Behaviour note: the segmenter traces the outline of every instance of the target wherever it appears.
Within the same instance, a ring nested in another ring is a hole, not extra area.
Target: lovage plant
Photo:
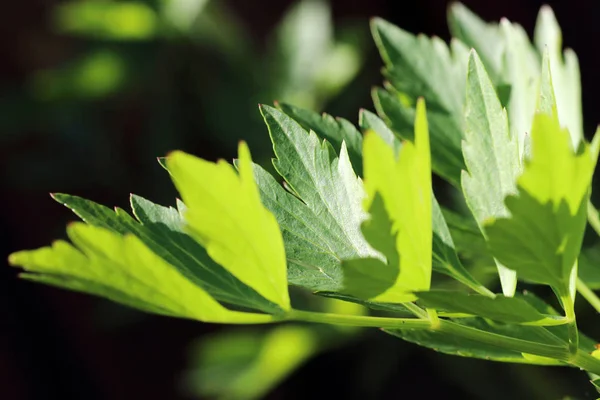
[[[84,221],[67,227],[70,242],[59,240],[50,247],[11,254],[10,263],[24,268],[23,278],[97,295],[149,312],[207,322],[247,324],[301,321],[381,328],[392,335],[445,353],[497,361],[543,365],[574,366],[600,376],[600,360],[594,356],[594,342],[578,331],[574,305],[578,292],[600,312],[600,301],[593,292],[599,274],[581,246],[588,221],[600,233],[598,214],[590,202],[591,183],[600,147],[600,135],[586,143],[583,133],[577,58],[570,49],[562,53],[561,32],[549,7],[540,11],[533,45],[521,27],[503,19],[499,24],[486,24],[458,3],[450,8],[449,21],[454,37],[449,45],[438,39],[412,35],[380,19],[372,20],[372,32],[385,64],[385,87],[372,90],[377,115],[362,109],[358,128],[348,121],[281,104],[260,107],[275,150],[274,166],[284,184],[252,161],[248,147],[242,142],[234,165],[221,161],[213,163],[176,150],[161,161],[181,195],[174,208],[160,206],[138,196],[131,195],[132,214],[118,208],[113,210],[76,196],[55,193],[52,198],[72,209]],[[346,315],[298,309],[289,298],[290,285],[327,297],[360,304],[385,315]],[[452,212],[439,204],[432,190],[432,172],[447,181],[463,198],[471,215]],[[496,293],[477,279],[468,267],[476,264],[493,265],[498,271],[502,293]],[[553,307],[533,294],[516,290],[519,281],[552,287],[558,307]],[[446,277],[432,284],[432,274]],[[579,262],[587,272],[578,277]]]

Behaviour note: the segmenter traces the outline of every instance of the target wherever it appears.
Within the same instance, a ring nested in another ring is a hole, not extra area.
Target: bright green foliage
[[[557,118],[544,114],[539,114],[535,116],[532,134],[532,157],[518,181],[519,195],[507,197],[506,204],[511,214],[511,218],[492,219],[487,222],[485,230],[489,239],[490,248],[495,257],[506,266],[514,270],[527,280],[552,286],[564,295],[568,296],[572,273],[577,268],[575,263],[581,247],[586,220],[587,204],[592,176],[598,155],[598,136],[591,147],[585,146],[576,154],[571,147],[569,132],[560,128]]]
[[[502,108],[490,80],[476,53],[472,52],[469,59],[467,82],[467,99],[465,107],[465,141],[463,145],[463,152],[468,171],[462,171],[462,185],[466,200],[480,228],[485,220],[494,217],[507,216],[507,210],[503,203],[505,196],[515,192],[515,179],[520,171],[520,166],[517,139],[509,132],[506,113]],[[504,294],[509,297],[514,294],[516,286],[516,275],[498,263],[498,268]]]
[[[53,194],[54,199],[71,209],[88,224],[103,228],[122,235],[132,234],[138,237],[147,247],[164,260],[179,270],[180,273],[195,284],[201,287],[216,300],[235,305],[252,308],[269,313],[278,313],[282,311],[280,307],[259,295],[256,291],[244,284],[227,270],[212,260],[200,244],[184,232],[184,220],[178,210],[157,205],[136,195],[131,196],[131,205],[138,222],[122,209],[113,210],[83,198],[62,194]]]
[[[276,327],[264,335],[257,331],[242,331],[222,332],[204,339],[196,345],[193,354],[197,366],[187,374],[186,381],[193,391],[202,397],[213,397],[218,395],[222,398],[249,399],[260,399],[274,386],[300,365],[317,352],[319,339],[317,331],[312,330],[305,326],[284,325]]]
[[[246,145],[242,142],[239,148],[239,177],[231,165],[223,161],[211,163],[180,152],[175,152],[168,157],[167,164],[169,170],[186,206],[185,217],[189,231],[206,249],[211,258],[227,269],[239,279],[267,299],[286,309],[290,308],[287,286],[286,265],[283,241],[276,221],[272,214],[262,205],[253,175],[250,153]]]
[[[600,134],[588,145],[582,131],[578,64],[573,52],[562,53],[560,30],[549,8],[542,8],[537,22],[534,47],[521,26],[506,21],[486,23],[459,4],[450,7],[449,22],[454,37],[449,46],[439,39],[415,36],[380,19],[372,20],[372,32],[385,64],[385,87],[373,89],[377,114],[361,109],[358,130],[351,122],[284,104],[259,107],[273,143],[275,169],[283,182],[252,162],[247,146],[241,142],[235,166],[223,161],[212,163],[178,151],[162,160],[182,197],[175,208],[162,207],[132,194],[133,217],[121,209],[112,210],[79,197],[58,194],[53,197],[74,211],[87,224],[75,223],[66,230],[71,242],[58,241],[51,247],[12,254],[9,262],[25,268],[24,278],[105,297],[148,312],[203,321],[231,323],[257,323],[288,320],[380,328],[402,339],[449,354],[507,362],[541,365],[571,365],[600,376],[600,365],[593,341],[578,332],[574,305],[575,289],[600,312],[600,299],[592,290],[600,287],[597,245],[581,250],[587,220],[600,235],[600,217],[589,201],[593,174],[600,149]],[[321,337],[309,328],[290,325],[272,331],[260,341],[247,341],[240,354],[214,350],[211,361],[218,369],[202,368],[203,379],[216,383],[202,388],[203,393],[249,398],[259,396],[316,351]],[[380,316],[336,310],[303,311],[289,301],[288,284],[355,307],[364,306]],[[517,280],[549,286],[558,297],[564,316],[532,294],[515,294]],[[324,4],[309,1],[283,28],[305,34],[304,20]],[[490,291],[481,270],[498,268],[503,295]],[[432,170],[451,184],[449,197],[432,193]],[[302,82],[305,71],[298,67],[288,70]],[[224,384],[218,367],[231,368]],[[228,348],[241,340],[220,342]],[[322,44],[315,52],[325,58]],[[434,280],[432,271],[446,275]],[[464,195],[455,205],[446,203]]]
[[[375,134],[368,134],[364,141],[364,156],[365,188],[367,195],[364,206],[372,216],[372,225],[367,225],[362,229],[365,236],[375,248],[381,251],[387,258],[387,268],[380,262],[370,259],[360,262],[354,261],[345,266],[354,273],[346,278],[352,281],[352,287],[361,286],[360,281],[368,282],[370,297],[379,301],[400,303],[413,300],[414,296],[408,293],[409,291],[429,288],[431,276],[431,244],[432,240],[431,219],[431,176],[429,138],[424,102],[421,100],[417,106],[414,142],[404,142],[397,161],[393,149]],[[370,270],[383,272],[371,272],[372,280],[387,281],[387,285],[376,285],[380,293],[372,293],[371,280],[366,273]],[[395,249],[391,246],[386,236],[395,236]],[[374,227],[378,227],[378,232],[374,231]]]
[[[56,241],[52,247],[45,247],[37,250],[14,253],[10,258],[10,264],[22,266],[29,273],[23,274],[25,278],[102,296],[121,303],[144,310],[161,314],[195,319],[208,322],[253,323],[270,321],[273,317],[266,315],[243,313],[226,309],[213,299],[203,290],[196,286],[183,276],[173,267],[157,256],[136,237],[132,235],[121,236],[106,229],[80,223],[74,223],[66,230],[74,246],[62,241]]]

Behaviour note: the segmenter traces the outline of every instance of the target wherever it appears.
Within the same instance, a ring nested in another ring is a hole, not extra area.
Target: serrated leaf
[[[179,270],[182,275],[205,290],[215,299],[231,304],[277,314],[282,312],[281,308],[259,295],[256,291],[244,284],[227,270],[212,260],[201,245],[183,231],[184,221],[179,212],[173,208],[160,206],[135,195],[131,195],[131,204],[138,221],[122,210],[114,211],[106,207],[80,197],[63,194],[53,194],[54,199],[69,208],[84,221],[92,225],[105,228],[122,235],[130,233],[135,235],[150,249],[164,260]]]
[[[583,139],[583,130],[581,96],[581,83],[578,60],[576,55],[570,48],[562,52],[562,33],[552,9],[548,6],[543,6],[539,12],[534,33],[534,42],[540,54],[548,53],[553,85],[556,96],[558,116],[560,123],[569,130],[573,147],[576,148]]]
[[[508,212],[504,204],[504,198],[508,195],[516,192],[515,182],[520,170],[520,164],[517,139],[509,132],[506,113],[502,108],[492,84],[476,52],[472,51],[469,61],[467,84],[467,98],[465,108],[465,140],[463,144],[463,152],[468,171],[463,171],[461,180],[465,199],[479,226],[483,231],[483,223],[490,218],[507,216]],[[516,274],[498,263],[497,265],[504,295],[509,297],[513,295],[516,287]]]
[[[460,171],[465,168],[461,148],[462,131],[455,117],[444,112],[437,112],[433,110],[428,110],[428,119],[431,135],[431,146],[432,168],[434,172],[445,179],[456,187],[460,187]],[[414,140],[414,126],[415,110],[411,106],[403,104],[396,95],[380,88],[376,88],[372,92],[373,101],[378,114],[385,120],[393,132],[403,139],[408,140]]]
[[[385,122],[375,114],[365,109],[361,109],[359,115],[359,127],[365,132],[370,130],[373,131],[377,134],[390,146],[398,153],[401,147],[401,142],[385,123]],[[362,147],[361,149],[361,163],[362,161]]]
[[[448,23],[449,29],[453,37],[458,39],[469,47],[476,49],[486,67],[491,79],[496,85],[500,82],[500,78],[503,67],[503,56],[505,49],[505,41],[501,31],[497,23],[488,23],[484,21],[462,4],[457,2],[450,5],[448,9]]]
[[[371,24],[372,33],[382,58],[386,65],[385,75],[389,80],[394,89],[386,96],[386,91],[378,90],[373,91],[374,101],[378,112],[396,133],[406,139],[411,139],[413,134],[414,108],[418,97],[424,97],[428,105],[428,118],[431,135],[433,171],[458,186],[460,173],[463,165],[460,143],[462,136],[462,122],[460,117],[464,101],[464,78],[468,53],[468,49],[459,41],[453,40],[449,48],[440,38],[428,38],[422,35],[415,36],[379,18],[374,18]]]
[[[136,237],[132,235],[121,235],[106,229],[80,223],[72,223],[66,231],[74,245],[61,241],[55,242],[52,247],[46,247],[35,250],[13,253],[9,259],[11,264],[23,267],[28,273],[25,278],[97,295],[146,311],[209,322],[234,323],[244,323],[267,322],[273,320],[273,316],[232,311],[222,306],[204,291],[181,275],[178,271],[155,254]]]
[[[239,145],[239,176],[233,166],[223,161],[212,163],[181,152],[172,153],[167,160],[167,165],[176,186],[187,208],[184,214],[188,232],[205,247],[211,258],[228,270],[241,281],[255,290],[261,295],[286,310],[290,308],[287,284],[287,272],[284,245],[276,218],[262,205],[253,175],[250,153],[244,142]]]
[[[295,196],[288,192],[266,171],[258,165],[254,163],[254,174],[260,193],[262,202],[273,214],[278,220],[284,241],[288,266],[288,280],[290,284],[307,288],[311,290],[337,291],[342,289],[343,274],[341,269],[339,251],[345,247],[339,244],[339,239],[308,206]]]
[[[380,198],[383,202],[385,213],[377,212],[376,217],[380,227],[392,225],[392,229],[378,239],[374,233],[368,235],[374,247],[386,254],[388,266],[399,272],[393,281],[389,282],[389,289],[367,298],[375,301],[400,303],[414,300],[414,296],[409,293],[416,290],[428,290],[431,278],[431,246],[432,240],[431,217],[431,196],[432,198],[429,141],[424,101],[420,100],[417,106],[417,119],[415,123],[415,143],[405,142],[398,158],[394,153],[394,149],[389,146],[376,134],[368,134],[364,139],[364,164],[366,197],[364,207],[370,211],[380,209],[375,201]],[[395,249],[391,250],[388,241],[390,236],[395,239]],[[360,279],[351,286],[360,287]],[[370,264],[374,269],[378,266]],[[380,274],[375,275],[381,278]]]
[[[454,313],[465,313],[502,322],[509,323],[536,325],[558,325],[566,322],[565,318],[553,317],[540,313],[537,309],[523,299],[518,297],[507,297],[499,295],[493,298],[476,294],[469,294],[464,292],[445,290],[433,290],[424,292],[416,292],[419,302],[427,307]]]
[[[569,132],[560,128],[557,117],[539,114],[535,117],[532,132],[532,157],[518,181],[518,196],[508,196],[505,203],[512,217],[492,219],[486,223],[485,229],[491,251],[500,262],[519,273],[524,279],[553,286],[564,296],[569,294],[571,278],[581,246],[586,223],[586,211],[591,181],[598,155],[598,147],[600,136],[596,136],[591,146],[585,145],[576,154],[571,147]]]
[[[338,159],[334,156],[335,152],[327,142],[321,143],[314,132],[308,133],[296,122],[279,110],[268,106],[261,106],[261,111],[269,130],[277,158],[273,162],[277,171],[284,179],[290,193],[286,193],[259,169],[255,167],[258,182],[263,200],[276,216],[286,237],[286,249],[288,259],[293,258],[290,271],[296,274],[293,280],[314,290],[339,290],[341,285],[339,260],[361,257],[380,256],[368,244],[360,231],[360,226],[366,215],[361,206],[364,193],[360,179],[354,174],[344,142]],[[297,236],[291,242],[287,242],[291,236]],[[307,242],[313,244],[308,247],[303,246]],[[315,253],[311,252],[315,248],[320,249]],[[303,274],[311,276],[305,280]]]
[[[303,126],[307,131],[312,130],[320,137],[329,141],[334,147],[339,154],[344,141],[353,167],[358,175],[362,175],[362,136],[353,124],[342,118],[335,118],[326,113],[320,114],[284,103],[281,103],[277,106],[286,114]]]
[[[530,132],[536,105],[540,72],[539,56],[535,51],[524,29],[519,25],[504,19],[499,24],[504,37],[505,43],[504,66],[503,74],[505,79],[511,87],[508,105],[508,113],[511,133],[518,143],[520,159],[524,158],[525,143],[526,137]]]

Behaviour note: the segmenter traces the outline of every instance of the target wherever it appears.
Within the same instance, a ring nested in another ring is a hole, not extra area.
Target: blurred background
[[[239,139],[248,141],[255,160],[266,166],[273,153],[256,104],[278,100],[356,121],[359,108],[371,109],[370,86],[381,84],[381,63],[368,31],[368,18],[379,15],[407,30],[448,38],[445,0],[396,1],[374,0],[129,0],[31,0],[4,4],[0,19],[0,257],[3,261],[11,251],[42,246],[64,235],[65,224],[77,218],[49,197],[48,192],[67,192],[107,205],[127,208],[128,194],[133,192],[162,204],[172,204],[176,193],[156,158],[178,148],[208,159],[233,158]],[[17,280],[17,271],[0,264],[0,399],[168,399],[245,398],[291,399],[331,397],[352,399],[444,396],[465,399],[529,399],[596,398],[584,374],[574,370],[508,365],[445,356],[399,340],[378,331],[288,325],[279,327],[235,328],[150,316],[99,299]],[[598,50],[600,3],[595,0],[545,1],[552,6],[563,29],[564,43],[578,54],[582,70],[584,118],[588,136],[600,120],[598,99],[600,62]],[[504,16],[523,25],[531,35],[541,0],[463,0],[464,4],[485,20],[498,20]],[[323,300],[320,308],[353,307]]]

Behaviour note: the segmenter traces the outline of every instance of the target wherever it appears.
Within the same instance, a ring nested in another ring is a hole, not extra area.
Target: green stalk
[[[295,310],[291,310],[288,315],[288,319],[292,320],[332,324],[337,325],[346,325],[362,327],[374,327],[390,329],[430,329],[430,324],[429,320],[408,318],[392,318],[364,316],[324,313]]]
[[[573,325],[575,336],[572,341],[570,330],[568,346],[551,345],[510,337],[465,326],[447,320],[434,318],[419,308],[422,311],[414,310],[421,317],[417,318],[394,318],[348,315],[322,313],[296,310],[291,310],[287,319],[291,320],[339,325],[346,325],[364,327],[375,327],[383,329],[410,329],[436,331],[479,342],[496,346],[505,349],[538,356],[552,358],[580,368],[592,373],[600,375],[600,360],[573,347],[577,340],[577,328],[575,322]],[[567,316],[572,314],[567,305]]]
[[[596,311],[600,313],[600,299],[582,280],[578,278],[576,284],[577,291],[581,294]]]
[[[594,206],[591,201],[588,201],[587,210],[587,216],[588,222],[595,232],[600,236],[600,214],[596,208]]]

